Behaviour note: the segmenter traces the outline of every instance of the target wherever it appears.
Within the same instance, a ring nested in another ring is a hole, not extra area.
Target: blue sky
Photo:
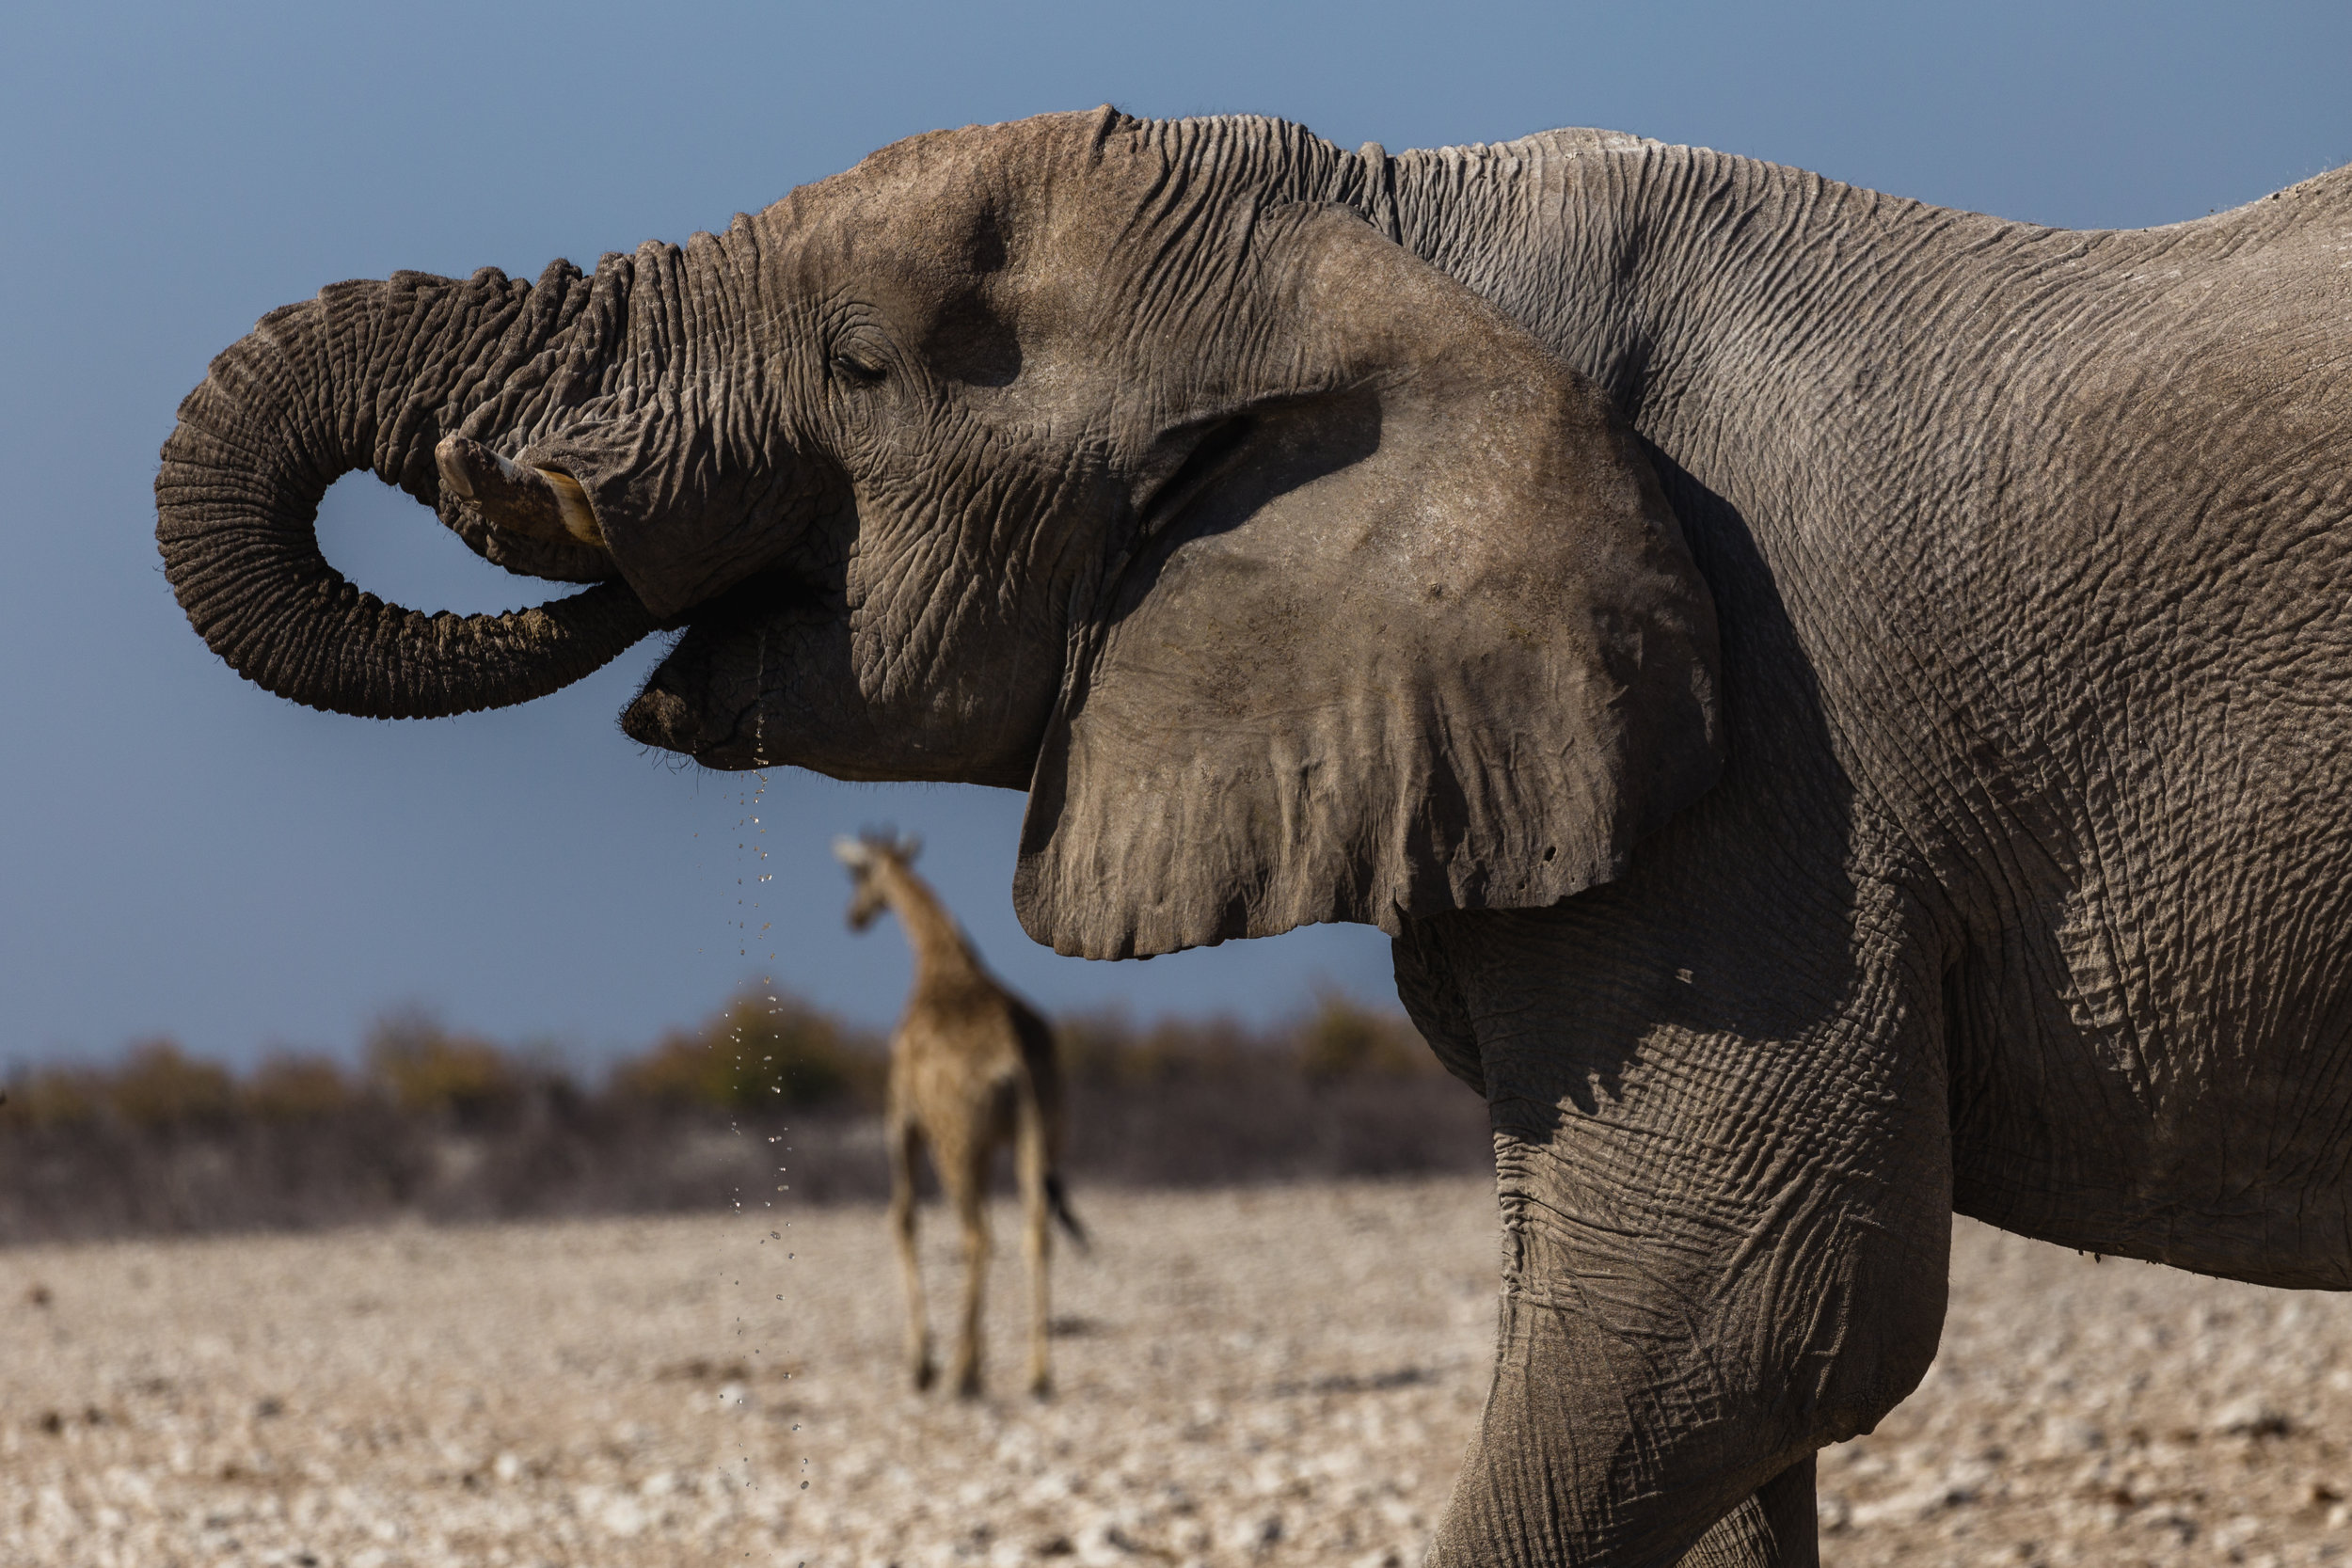
[[[698,774],[641,752],[613,724],[653,650],[528,708],[428,723],[377,724],[296,709],[238,680],[195,641],[161,577],[151,540],[154,454],[208,359],[268,309],[346,277],[540,266],[712,228],[912,132],[1108,102],[1145,116],[1246,110],[1290,117],[1345,145],[1431,146],[1590,123],[1769,158],[1920,198],[2063,226],[2136,226],[2201,215],[2352,159],[2352,9],[2337,5],[1615,6],[1355,4],[647,6],[577,0],[559,6],[15,6],[0,32],[0,215],[14,293],[1,319],[0,735],[0,1062],[108,1053],[150,1032],[235,1060],[281,1044],[348,1051],[374,1013],[414,1002],[501,1037],[553,1037],[592,1060],[697,1018],[755,973],[877,1024],[896,1012],[906,965],[896,931],[850,937],[828,838],[873,821],[922,832],[930,870],[998,968],[1047,1006],[1281,1014],[1324,983],[1373,999],[1390,995],[1386,941],[1366,928],[1327,928],[1141,964],[1082,964],[1027,943],[1008,895],[1021,800],[1006,792]],[[408,501],[358,475],[330,495],[322,531],[330,558],[364,585],[411,604],[495,610],[541,595],[476,561]]]

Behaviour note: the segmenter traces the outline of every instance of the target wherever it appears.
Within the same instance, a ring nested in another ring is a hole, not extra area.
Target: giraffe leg
[[[917,1232],[913,1162],[919,1131],[911,1118],[894,1118],[886,1137],[892,1182],[888,1217],[901,1269],[908,1317],[906,1343],[907,1363],[914,1387],[919,1391],[929,1388],[935,1375],[916,1243]]]
[[[1044,1131],[1033,1095],[1024,1094],[1020,1102],[1016,1156],[1024,1212],[1024,1250],[1031,1286],[1031,1331],[1027,1384],[1030,1394],[1041,1400],[1051,1395],[1052,1384],[1049,1361],[1050,1311],[1050,1236],[1047,1195],[1045,1190],[1046,1156]]]
[[[960,1335],[950,1370],[950,1384],[960,1398],[977,1398],[982,1386],[980,1343],[985,1275],[989,1259],[989,1237],[986,1210],[988,1142],[975,1138],[975,1147],[957,1151],[961,1156],[937,1162],[961,1222],[965,1277]]]

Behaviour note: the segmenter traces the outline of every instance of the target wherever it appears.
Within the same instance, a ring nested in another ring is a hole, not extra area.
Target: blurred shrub
[[[1297,1069],[1311,1082],[1323,1083],[1358,1076],[1411,1077],[1438,1070],[1438,1059],[1407,1019],[1398,1011],[1367,1009],[1335,992],[1325,991],[1311,1014],[1292,1030]]]
[[[874,1112],[887,1068],[879,1039],[803,1003],[762,989],[741,992],[696,1030],[671,1032],[590,1095],[570,1088],[549,1046],[505,1049],[412,1011],[386,1017],[367,1035],[363,1072],[324,1056],[277,1053],[239,1079],[160,1038],[132,1047],[115,1066],[17,1069],[0,1109],[0,1242],[348,1224],[408,1215],[446,1220],[703,1210],[774,1186],[776,1204],[883,1196],[889,1170]],[[1258,1031],[1228,1017],[1164,1018],[1141,1027],[1117,1009],[1074,1015],[1057,1026],[1070,1097],[1069,1169],[1075,1184],[1184,1186],[1491,1168],[1486,1110],[1478,1095],[1427,1081],[1439,1070],[1403,1016],[1325,995],[1310,1014]],[[724,1125],[771,1136],[711,1137]]]
[[[1438,1069],[1434,1055],[1402,1012],[1366,1008],[1335,992],[1326,992],[1309,1016],[1263,1032],[1253,1031],[1230,1016],[1215,1015],[1204,1019],[1163,1018],[1141,1029],[1118,1008],[1066,1016],[1056,1028],[1057,1046],[1065,1073],[1071,1080],[1106,1086],[1141,1086],[1183,1081],[1223,1083],[1303,1077],[1313,1084],[1360,1076],[1412,1077]]]
[[[264,1058],[244,1084],[241,1099],[246,1111],[265,1121],[293,1122],[322,1119],[344,1113],[361,1098],[360,1088],[333,1058],[313,1054],[278,1053]]]
[[[664,1106],[755,1110],[877,1101],[886,1068],[872,1037],[798,1000],[755,989],[739,992],[725,1008],[694,1032],[672,1031],[648,1053],[620,1065],[613,1073],[610,1093]]]
[[[1126,1053],[1134,1032],[1132,1022],[1121,1009],[1106,1008],[1063,1016],[1056,1021],[1053,1029],[1057,1060],[1066,1078],[1100,1082],[1116,1081],[1125,1064]]]
[[[81,1126],[96,1120],[108,1099],[103,1074],[87,1068],[51,1067],[15,1073],[7,1086],[5,1105],[0,1105],[0,1125],[42,1128]]]
[[[1108,1086],[1141,1087],[1181,1080],[1228,1081],[1246,1077],[1273,1064],[1278,1057],[1267,1042],[1231,1016],[1216,1015],[1201,1020],[1164,1017],[1139,1029],[1121,1008],[1109,1008],[1067,1016],[1055,1027],[1057,1055],[1066,1078]]]
[[[523,1075],[495,1044],[478,1037],[446,1031],[430,1014],[404,1010],[383,1017],[370,1031],[363,1049],[368,1069],[400,1110],[413,1114],[444,1115],[469,1121],[503,1110],[520,1099],[524,1085]]]
[[[116,1113],[134,1129],[153,1130],[226,1121],[235,1110],[234,1084],[227,1069],[215,1063],[189,1058],[173,1040],[160,1037],[134,1044],[107,1085],[107,1098]]]

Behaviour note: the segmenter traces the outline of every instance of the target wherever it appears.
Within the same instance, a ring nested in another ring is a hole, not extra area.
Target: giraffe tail
[[[1049,1171],[1044,1178],[1044,1189],[1050,1212],[1077,1247],[1083,1251],[1091,1248],[1088,1233],[1070,1207],[1065,1187],[1058,1173]]]

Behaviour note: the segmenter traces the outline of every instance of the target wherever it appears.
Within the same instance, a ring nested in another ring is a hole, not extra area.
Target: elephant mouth
[[[701,766],[725,772],[774,765],[766,721],[780,674],[807,655],[829,624],[846,624],[836,591],[790,569],[772,569],[756,574],[671,624],[679,636],[620,716],[622,732],[643,745],[686,755]]]

